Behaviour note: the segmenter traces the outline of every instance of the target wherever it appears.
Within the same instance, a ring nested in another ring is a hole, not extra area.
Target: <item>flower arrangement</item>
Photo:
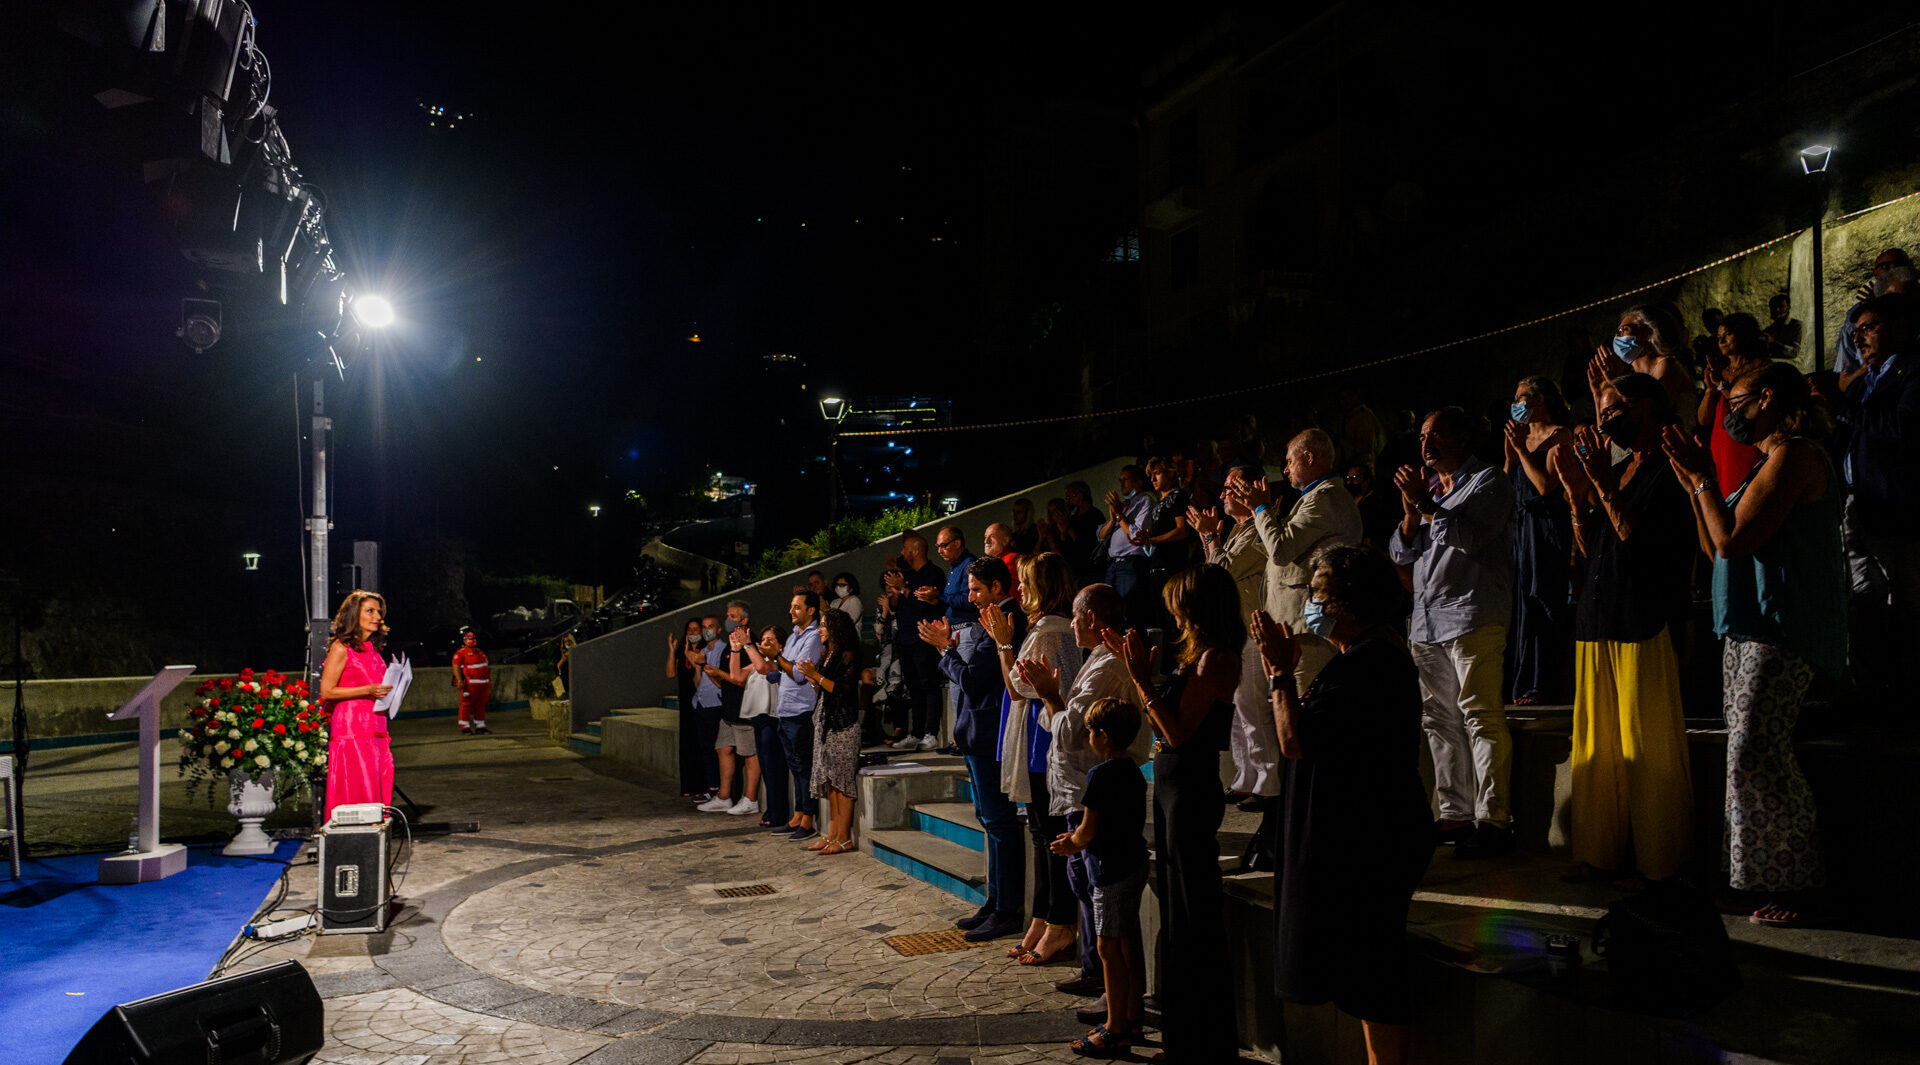
[[[249,668],[232,678],[209,679],[194,691],[199,700],[190,712],[191,723],[178,734],[182,748],[179,764],[181,773],[188,778],[188,793],[207,783],[209,804],[214,800],[213,780],[239,770],[257,777],[276,769],[276,799],[283,799],[295,790],[310,792],[311,775],[325,773],[328,757],[328,713],[319,701],[311,699],[307,682],[270,670],[258,673]]]

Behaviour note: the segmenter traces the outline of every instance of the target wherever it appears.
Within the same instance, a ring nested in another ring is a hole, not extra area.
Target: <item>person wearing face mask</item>
[[[718,759],[715,747],[722,715],[722,694],[714,675],[723,664],[728,648],[722,637],[721,619],[717,616],[702,617],[701,647],[688,655],[689,666],[696,671],[694,699],[696,738],[706,769],[706,790],[696,796],[701,804],[709,802],[719,794],[721,785]]]
[[[841,572],[835,576],[829,608],[840,610],[848,615],[855,624],[857,632],[864,610],[857,578],[851,572]]]
[[[1617,375],[1628,372],[1647,374],[1662,384],[1668,394],[1670,408],[1679,414],[1683,428],[1691,429],[1695,408],[1695,383],[1680,357],[1686,349],[1686,340],[1678,318],[1668,308],[1652,305],[1638,305],[1622,314],[1610,346],[1600,348],[1588,365],[1587,377],[1595,408],[1599,409],[1599,390]],[[1625,457],[1616,452],[1615,460]]]
[[[1708,360],[1705,373],[1706,383],[1696,410],[1700,431],[1706,435],[1719,482],[1723,484],[1738,484],[1762,457],[1757,449],[1730,436],[1725,426],[1727,412],[1725,399],[1728,387],[1734,381],[1767,365],[1766,346],[1757,322],[1750,314],[1737,313],[1724,317],[1715,336],[1715,353]]]
[[[1688,496],[1660,451],[1662,429],[1674,423],[1667,390],[1650,375],[1634,373],[1617,378],[1598,391],[1600,427],[1579,426],[1572,443],[1555,446],[1549,463],[1568,491],[1576,550],[1586,558],[1584,584],[1574,613],[1575,679],[1571,767],[1572,849],[1577,865],[1564,876],[1572,881],[1609,880],[1629,889],[1677,875],[1690,850],[1692,793],[1678,665],[1668,626],[1685,605],[1695,545]],[[1608,441],[1625,449],[1629,458],[1616,464],[1609,459]]]
[[[1395,564],[1412,567],[1411,655],[1418,667],[1424,700],[1423,724],[1432,753],[1440,814],[1436,830],[1442,840],[1456,843],[1455,857],[1476,858],[1503,855],[1512,848],[1510,797],[1511,739],[1504,712],[1503,671],[1507,631],[1513,605],[1515,489],[1510,479],[1471,453],[1468,415],[1450,406],[1428,415],[1419,437],[1424,469],[1405,465],[1394,477],[1402,495],[1403,519],[1390,540],[1389,555]]]
[[[1835,342],[1833,370],[1845,375],[1857,370],[1862,362],[1852,331],[1860,312],[1871,299],[1893,290],[1895,284],[1915,282],[1916,274],[1911,259],[1904,249],[1893,247],[1881,252],[1872,265],[1869,279],[1855,291],[1856,302],[1848,309]]]
[[[720,666],[707,666],[705,671],[720,690],[721,706],[714,745],[718,761],[720,789],[714,797],[696,808],[704,812],[722,812],[737,816],[759,812],[757,799],[760,782],[760,769],[754,725],[741,716],[746,685],[750,672],[750,657],[745,649],[753,635],[746,601],[736,599],[727,605],[720,648]],[[744,788],[735,793],[736,768],[744,778]]]
[[[1286,1002],[1334,1005],[1361,1020],[1370,1063],[1406,1062],[1410,1044],[1411,986],[1404,962],[1407,918],[1412,896],[1433,855],[1434,841],[1418,758],[1422,715],[1422,684],[1399,630],[1405,595],[1393,567],[1372,548],[1339,545],[1315,555],[1308,613],[1311,626],[1338,650],[1311,685],[1301,685],[1296,672],[1301,653],[1298,631],[1262,612],[1252,614],[1252,625],[1268,685],[1283,762],[1274,898],[1275,994]]]
[[[1855,683],[1866,697],[1884,697],[1892,705],[1902,705],[1903,666],[1910,661],[1920,625],[1920,540],[1914,533],[1920,518],[1920,375],[1913,364],[1920,352],[1915,336],[1920,300],[1896,290],[1867,302],[1852,326],[1862,361],[1860,368],[1839,378],[1845,398],[1834,413],[1845,442],[1841,469],[1850,489],[1843,533],[1852,578],[1854,622],[1853,670]]]
[[[1568,411],[1557,387],[1548,379],[1538,376],[1521,379],[1516,388],[1505,429],[1505,473],[1512,481],[1516,504],[1514,629],[1511,652],[1512,702],[1520,706],[1563,701],[1570,646],[1570,580],[1571,531],[1560,480],[1547,467],[1551,447],[1571,440]]]
[[[1802,700],[1816,673],[1834,677],[1844,671],[1846,656],[1846,579],[1839,531],[1842,506],[1841,484],[1827,452],[1805,434],[1820,435],[1825,429],[1804,377],[1789,364],[1769,363],[1734,380],[1727,394],[1729,435],[1759,447],[1763,460],[1731,491],[1718,482],[1715,458],[1669,426],[1663,446],[1675,474],[1689,487],[1700,546],[1714,558],[1714,628],[1723,638],[1723,708],[1728,729],[1724,858],[1734,890],[1770,895],[1750,917],[1756,924],[1805,924],[1823,875],[1813,794],[1796,760],[1792,739]]]

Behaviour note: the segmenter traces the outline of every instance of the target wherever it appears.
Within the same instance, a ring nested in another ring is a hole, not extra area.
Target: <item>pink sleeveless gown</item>
[[[329,820],[336,806],[364,803],[391,804],[394,765],[389,743],[387,716],[374,710],[373,698],[337,700],[332,706],[324,815]],[[337,686],[347,688],[381,683],[387,664],[371,643],[364,643],[360,652],[348,648],[348,657]]]

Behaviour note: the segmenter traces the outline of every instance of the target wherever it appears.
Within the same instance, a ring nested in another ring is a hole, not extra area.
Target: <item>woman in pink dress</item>
[[[383,682],[387,665],[381,653],[385,640],[385,601],[378,593],[357,590],[348,595],[332,621],[332,638],[321,676],[320,697],[330,705],[331,719],[325,794],[325,819],[330,820],[336,806],[366,803],[391,804],[394,771],[385,715],[374,710],[374,700],[388,694],[392,687]]]

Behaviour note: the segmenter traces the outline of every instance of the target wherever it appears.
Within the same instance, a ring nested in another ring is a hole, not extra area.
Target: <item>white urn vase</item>
[[[224,854],[235,855],[270,854],[274,848],[273,842],[262,829],[262,823],[276,808],[274,797],[276,770],[268,769],[252,772],[236,769],[229,772],[230,796],[228,810],[240,820],[240,830],[224,849]]]

